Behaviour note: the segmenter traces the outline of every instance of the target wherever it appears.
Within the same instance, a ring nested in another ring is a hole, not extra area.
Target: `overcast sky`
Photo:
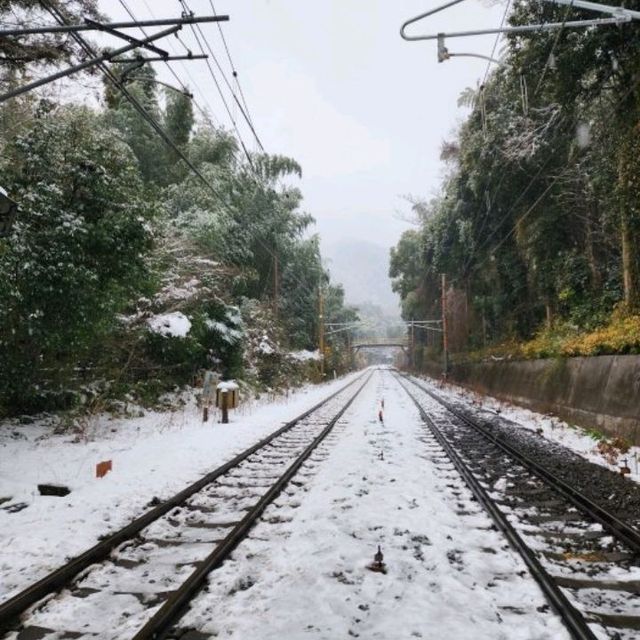
[[[230,15],[230,21],[222,25],[259,136],[268,152],[290,155],[300,162],[304,170],[301,186],[305,199],[305,208],[317,219],[317,229],[326,241],[357,237],[389,247],[409,224],[398,219],[398,212],[409,211],[403,195],[430,196],[439,186],[442,168],[438,158],[441,143],[465,114],[455,104],[462,89],[475,85],[484,75],[487,63],[470,57],[437,63],[436,42],[406,42],[399,37],[400,23],[437,5],[431,0],[213,0],[216,12]],[[412,28],[415,32],[430,33],[498,26],[505,5],[468,0]],[[177,74],[193,89],[197,102],[211,111],[219,123],[231,126],[204,61],[191,61],[184,64],[174,63]],[[180,10],[178,0],[126,0],[137,18],[159,17],[176,16]],[[449,51],[490,54],[494,36],[448,40]],[[228,64],[216,24],[201,26],[221,64],[228,72]],[[113,19],[127,19],[126,13],[118,0],[100,0],[101,9]],[[187,0],[195,14],[212,14],[209,0]],[[237,109],[233,110],[244,139],[252,149],[255,145]],[[200,51],[189,28],[184,28],[180,37],[195,53]],[[163,64],[156,64],[159,79],[177,84]],[[171,38],[179,50],[182,46]]]

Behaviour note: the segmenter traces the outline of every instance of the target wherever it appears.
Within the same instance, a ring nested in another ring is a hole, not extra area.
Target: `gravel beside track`
[[[634,640],[640,636],[640,605],[637,597],[640,590],[639,533],[634,525],[638,516],[631,508],[638,496],[637,485],[586,460],[561,446],[547,441],[497,417],[488,419],[461,402],[453,402],[443,398],[437,386],[405,376],[419,396],[413,399],[424,409],[424,418],[452,450],[449,455],[459,459],[458,465],[468,484],[479,481],[483,488],[477,491],[478,498],[493,515],[498,528],[506,532],[512,525],[520,536],[511,541],[525,558],[531,558],[530,569],[545,591],[555,610],[565,619],[573,637],[579,640],[610,638],[614,640]],[[597,485],[605,477],[603,488]]]
[[[637,528],[640,528],[640,486],[621,475],[589,461],[572,451],[537,434],[499,416],[490,416],[465,403],[449,400],[450,404],[496,434],[504,441],[515,447],[534,461],[540,464],[572,486],[578,487],[587,497]],[[438,386],[422,379],[416,379],[422,384],[427,384],[433,392],[438,393]]]

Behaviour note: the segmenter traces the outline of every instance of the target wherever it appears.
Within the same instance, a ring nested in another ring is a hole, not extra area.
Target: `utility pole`
[[[446,379],[448,372],[448,344],[447,321],[446,283],[446,274],[442,272],[441,276],[442,298],[442,324],[443,346],[443,373]]]
[[[324,301],[321,281],[320,280],[318,289],[319,295],[318,308],[319,306],[318,323],[318,340],[320,356],[320,368],[321,376],[323,379],[325,374],[324,365],[324,357],[325,347],[324,342],[325,338],[324,331],[325,331],[324,324]]]
[[[276,320],[278,319],[279,303],[279,263],[277,254],[274,254],[274,279],[273,286],[274,304],[273,302],[274,310],[274,315]]]
[[[415,334],[414,319],[412,318],[410,326],[410,368],[412,371],[415,367]]]
[[[59,79],[100,64],[106,61],[113,59],[122,54],[140,47],[148,46],[152,42],[176,33],[183,27],[179,24],[168,29],[139,40],[136,39],[133,43],[118,49],[107,51],[101,54],[88,59],[83,62],[48,76],[8,91],[0,95],[0,102],[2,102],[28,92]]]

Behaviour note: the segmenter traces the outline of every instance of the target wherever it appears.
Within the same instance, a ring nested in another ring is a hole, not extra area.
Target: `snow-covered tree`
[[[0,166],[5,188],[19,205],[17,219],[10,235],[0,241],[0,410],[25,406],[40,395],[63,390],[71,374],[113,324],[115,312],[148,280],[146,257],[154,239],[151,222],[156,210],[146,198],[132,152],[96,114],[85,108],[53,108],[43,104],[24,131],[8,142]]]

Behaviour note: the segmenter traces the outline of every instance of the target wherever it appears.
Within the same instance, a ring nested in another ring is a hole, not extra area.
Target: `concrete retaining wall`
[[[590,428],[594,428],[611,435],[621,435],[640,446],[640,356],[630,355],[523,361],[500,361],[451,365],[450,380],[472,389],[540,412],[551,413],[571,423]],[[442,369],[439,365],[427,368],[430,374],[438,378]]]

